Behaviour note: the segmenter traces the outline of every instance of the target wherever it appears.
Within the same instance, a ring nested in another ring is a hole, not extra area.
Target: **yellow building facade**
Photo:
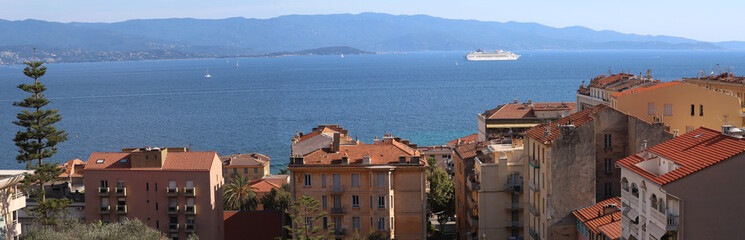
[[[226,179],[226,183],[233,176],[241,175],[245,176],[250,180],[260,179],[270,174],[270,158],[262,154],[254,153],[248,154],[238,154],[222,156],[220,158],[223,164],[223,175]]]
[[[724,125],[734,125],[742,128],[745,120],[740,98],[734,95],[701,87],[691,84],[675,81],[664,83],[650,87],[639,88],[614,94],[611,95],[611,106],[646,121],[653,122],[662,122],[674,134],[682,134],[693,130],[701,126],[716,129]]]

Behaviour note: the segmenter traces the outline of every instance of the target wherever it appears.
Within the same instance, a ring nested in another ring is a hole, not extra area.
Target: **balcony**
[[[536,210],[532,204],[529,204],[529,210],[532,215],[537,217],[540,216],[540,213]]]
[[[628,225],[629,227],[629,231],[631,234],[632,235],[638,238],[639,237],[638,230],[638,225],[633,223],[632,223]]]
[[[178,188],[170,188],[170,187],[166,189],[167,195],[167,196],[172,197],[174,197],[178,195]]]
[[[523,227],[520,223],[519,221],[512,221],[509,225],[504,228],[509,229],[522,229]]]
[[[184,212],[187,215],[195,215],[197,211],[196,210],[196,206],[193,206],[185,205]]]
[[[523,209],[519,204],[518,202],[515,202],[511,203],[507,203],[506,208],[507,211],[521,211]]]
[[[110,194],[109,189],[108,187],[98,187],[98,195],[101,196],[108,196]]]
[[[178,214],[179,210],[179,206],[168,206],[167,210],[168,214]]]
[[[632,195],[632,196],[629,200],[629,204],[632,208],[637,209],[639,209],[639,198]]]
[[[333,235],[340,236],[344,236],[346,234],[345,229],[341,228],[339,229],[333,229]]]
[[[185,225],[185,231],[188,232],[196,232],[196,224],[194,223],[188,223],[186,224]]]
[[[344,190],[343,186],[338,185],[334,185],[329,188],[329,192],[335,194],[341,194],[345,191]]]
[[[175,223],[169,223],[168,226],[168,231],[171,232],[179,232],[179,224]]]
[[[540,189],[534,184],[531,181],[529,184],[529,189],[533,191],[533,192],[540,193]]]
[[[128,188],[124,187],[116,187],[115,190],[115,196],[126,196],[126,191],[127,193],[126,189]]]
[[[100,206],[99,209],[99,213],[102,214],[108,214],[110,213],[111,207],[109,206]]]
[[[191,188],[184,187],[184,196],[190,197],[194,197],[195,195],[195,187],[191,187]]]
[[[669,231],[676,231],[678,230],[679,222],[679,216],[671,215],[667,215],[667,219],[666,230]]]
[[[480,190],[480,183],[469,180],[465,182],[467,186],[469,190],[470,188],[470,191],[476,191]]]
[[[330,210],[330,214],[335,215],[340,215],[344,214],[344,209],[341,207],[332,207]]]
[[[128,212],[127,205],[116,205],[116,209],[115,209],[117,214],[126,214]]]
[[[522,190],[523,186],[522,182],[521,181],[513,180],[509,180],[507,184],[505,186],[505,191],[508,192],[518,192],[518,193]]]
[[[538,237],[540,237],[538,233],[532,228],[529,228],[529,234],[530,236],[533,240],[537,240],[541,239]]]
[[[627,205],[630,200],[631,198],[631,195],[629,191],[627,190],[622,190],[621,193],[621,198],[622,202],[627,203]]]

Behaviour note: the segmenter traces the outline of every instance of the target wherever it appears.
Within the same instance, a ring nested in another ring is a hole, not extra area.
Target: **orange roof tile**
[[[310,153],[304,157],[305,162],[304,165],[340,165],[342,156],[348,157],[349,165],[362,164],[363,156],[370,156],[370,164],[375,165],[395,164],[399,162],[399,156],[420,156],[419,151],[397,141],[393,140],[375,144],[341,145],[338,152],[330,152],[330,149],[320,149]],[[426,164],[426,159],[420,159],[420,163]]]
[[[534,103],[530,104],[526,103],[510,103],[501,105],[494,109],[485,112],[486,119],[508,119],[531,118],[536,118],[534,111],[560,111],[569,110],[574,113],[577,104],[573,102],[554,102],[552,103]]]
[[[599,231],[605,235],[612,240],[616,240],[621,238],[621,222],[619,221],[614,221],[614,222],[598,227],[598,231]]]
[[[683,83],[679,81],[672,81],[670,82],[666,82],[646,87],[640,87],[631,89],[616,93],[610,95],[617,98],[617,97],[624,96],[637,93],[665,87],[677,85]]]
[[[216,151],[192,151],[188,152],[170,152],[165,156],[167,156],[162,168],[157,170],[172,171],[209,171],[212,166],[212,162],[217,155]],[[91,154],[84,168],[86,171],[91,170],[121,170],[125,169],[136,170],[147,170],[158,169],[156,168],[131,168],[131,161],[120,162],[121,159],[130,159],[130,153],[104,152],[96,152]],[[100,159],[104,159],[103,163],[95,163]]]
[[[238,153],[240,154],[236,154],[224,156],[220,156],[221,161],[222,161],[224,166],[265,166],[270,163],[270,159],[268,156],[258,153],[242,154]]]
[[[607,199],[592,205],[582,208],[572,212],[575,217],[580,221],[584,223],[590,230],[596,234],[600,234],[599,228],[606,225],[616,223],[616,222],[620,223],[621,218],[621,214],[620,210],[621,202],[620,197],[612,197],[614,198]],[[615,208],[611,213],[604,214],[604,207],[609,205]],[[620,235],[620,228],[618,228],[618,235]]]
[[[740,139],[722,134],[720,131],[715,130],[704,127],[702,127],[687,133],[679,136],[618,161],[617,164],[636,173],[659,185],[664,185],[730,158],[738,154],[745,152],[745,139]],[[648,159],[639,155],[645,152],[650,152],[657,155],[672,161],[681,167],[664,174],[658,176],[635,165]]]
[[[447,145],[449,146],[453,146],[458,145],[458,143],[462,144],[467,143],[474,143],[478,141],[478,134],[474,133],[465,137],[459,138],[448,142]]]
[[[63,178],[67,177],[70,177],[70,174],[73,170],[76,165],[84,165],[87,163],[86,162],[79,159],[75,159],[59,165],[58,167],[60,168],[64,168],[65,169],[63,173],[58,176]],[[80,172],[76,172],[71,175],[74,177],[81,177],[84,175]]]
[[[271,191],[272,189],[276,189],[281,187],[282,186],[271,181],[264,179],[255,179],[248,184],[252,188],[254,192],[259,193],[267,193]]]
[[[551,122],[549,134],[546,134],[549,124],[542,124],[532,128],[525,133],[530,137],[545,144],[548,144],[559,137],[560,137],[559,127],[558,126],[571,124],[577,127],[581,126],[585,124],[594,120],[593,113],[597,112],[610,106],[602,104],[593,107],[570,115],[570,116]]]

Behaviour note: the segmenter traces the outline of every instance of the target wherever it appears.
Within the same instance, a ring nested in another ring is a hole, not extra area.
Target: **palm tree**
[[[256,210],[259,202],[256,194],[253,190],[249,185],[250,181],[246,176],[239,175],[233,177],[228,183],[223,186],[223,190],[224,206],[225,210],[229,210],[248,211]]]

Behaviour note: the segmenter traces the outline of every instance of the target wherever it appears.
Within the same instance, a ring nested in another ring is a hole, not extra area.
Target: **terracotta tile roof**
[[[398,164],[400,156],[406,156],[408,161],[410,156],[421,156],[420,152],[415,149],[397,141],[393,140],[384,142],[372,144],[346,145],[340,145],[339,152],[332,152],[327,148],[317,150],[304,156],[305,165],[341,165],[341,158],[345,156],[348,157],[349,165],[362,164],[363,156],[370,156],[370,164],[377,165]],[[426,164],[426,159],[420,159],[420,163]]]
[[[599,76],[594,79],[593,78],[588,86],[589,87],[605,88],[606,85],[612,84],[622,79],[627,78],[634,77],[635,75],[624,73],[618,73],[620,74],[615,74],[607,77],[604,75]]]
[[[61,174],[58,176],[62,178],[70,177],[70,173],[73,172],[72,177],[83,177],[83,173],[82,170],[84,169],[78,169],[78,171],[74,171],[75,166],[77,165],[81,165],[85,166],[86,162],[79,159],[74,159],[60,165],[59,166],[60,168],[64,168],[66,170]]]
[[[337,125],[320,125],[316,128],[314,128],[312,132],[301,136],[296,136],[294,137],[296,142],[300,142],[311,138],[320,134],[326,133],[331,134],[336,133],[340,133],[341,137],[342,138],[348,141],[349,141],[353,140],[347,134],[348,131],[344,129]]]
[[[458,143],[462,144],[467,143],[474,143],[478,141],[478,134],[475,133],[461,138],[460,138],[447,142],[448,147],[449,146],[453,146],[458,145]]]
[[[252,153],[248,154],[237,154],[224,156],[220,156],[221,161],[222,161],[224,166],[265,166],[270,163],[270,158],[265,155],[257,153]]]
[[[551,103],[510,103],[498,106],[497,108],[486,111],[483,115],[488,119],[509,119],[532,118],[536,118],[534,111],[564,111],[568,110],[574,112],[576,108],[576,103],[572,102],[553,102]]]
[[[719,131],[702,127],[687,133],[679,136],[618,161],[617,164],[638,174],[659,185],[664,185],[730,158],[738,154],[745,152],[745,139],[740,139],[724,135]],[[648,159],[642,156],[645,152],[649,152],[670,160],[681,166],[672,171],[658,176],[637,166],[637,164]]]
[[[209,171],[212,166],[212,162],[217,157],[217,153],[214,151],[192,151],[188,152],[169,152],[163,165],[163,167],[157,170],[170,171]],[[85,170],[121,170],[125,169],[134,170],[152,170],[158,168],[131,168],[131,161],[120,162],[121,159],[130,159],[130,153],[102,152],[96,152],[91,154],[85,166]],[[104,159],[103,163],[96,163],[99,159]]]
[[[585,124],[594,120],[593,113],[597,112],[610,106],[602,104],[593,107],[570,115],[570,116],[551,122],[549,134],[546,134],[549,124],[542,124],[532,128],[526,132],[526,135],[536,140],[545,144],[548,144],[559,137],[560,137],[559,127],[557,126],[571,124],[577,127],[581,126]]]
[[[614,222],[598,227],[598,231],[599,231],[605,235],[612,240],[616,240],[621,238],[621,222],[619,221],[614,221]]]
[[[621,208],[621,202],[620,197],[614,197],[609,199],[604,200],[593,205],[588,206],[572,212],[577,219],[585,224],[590,230],[596,234],[601,234],[600,228],[611,224],[620,223],[621,217],[620,206]],[[615,208],[610,213],[606,214],[604,212],[604,207],[606,206]],[[620,235],[620,226],[619,224],[617,235]],[[611,234],[616,234],[613,231]]]
[[[275,175],[265,175],[262,179],[273,183],[279,185],[288,184],[289,179],[289,175],[277,174],[273,174]]]
[[[254,189],[252,190],[257,193],[267,193],[271,191],[271,189],[276,189],[281,187],[281,185],[266,179],[256,179],[252,181],[249,184],[250,187]]]
[[[734,73],[726,72],[727,73],[722,73],[718,75],[708,76],[704,77],[690,78],[684,78],[684,81],[687,80],[713,81],[728,83],[743,84],[745,84],[745,77],[741,76],[735,76]]]
[[[455,148],[454,151],[461,159],[465,159],[472,158],[478,156],[478,152],[487,149],[490,142],[472,142],[472,143],[460,145]]]
[[[672,82],[668,82],[660,83],[655,85],[644,87],[639,87],[627,90],[617,93],[611,94],[612,97],[617,97],[629,95],[637,93],[665,87],[677,85],[683,83],[679,81],[670,81]]]

